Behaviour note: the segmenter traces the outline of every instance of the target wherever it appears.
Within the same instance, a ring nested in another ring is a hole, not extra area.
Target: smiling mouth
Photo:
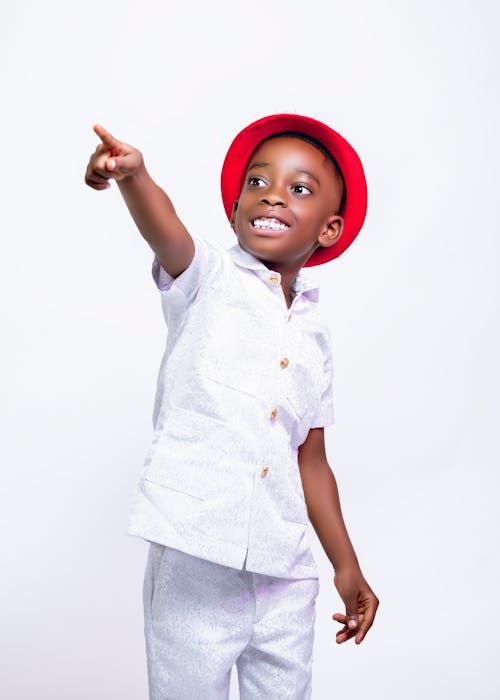
[[[288,225],[276,218],[272,217],[260,217],[255,219],[251,222],[254,228],[262,230],[273,231],[282,231],[288,229],[289,227]]]

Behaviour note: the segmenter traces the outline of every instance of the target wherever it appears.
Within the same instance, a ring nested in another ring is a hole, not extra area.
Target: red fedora
[[[254,151],[262,141],[271,136],[283,132],[300,132],[319,141],[331,154],[341,170],[345,186],[344,202],[340,213],[344,220],[344,227],[340,238],[334,246],[318,248],[304,264],[304,267],[322,264],[337,257],[347,249],[359,232],[365,219],[367,206],[367,187],[363,167],[359,157],[351,145],[338,133],[323,123],[309,117],[293,114],[277,114],[262,118],[245,127],[233,140],[226,155],[221,172],[221,186],[223,203],[226,214],[230,220],[233,202],[239,198],[247,165]]]

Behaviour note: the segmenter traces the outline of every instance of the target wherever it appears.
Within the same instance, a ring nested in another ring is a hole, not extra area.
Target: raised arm
[[[139,230],[157,257],[162,267],[173,277],[180,275],[190,264],[194,255],[194,241],[177,215],[169,197],[152,179],[145,167],[142,155],[137,149],[115,138],[101,125],[95,124],[93,128],[102,141],[91,156],[85,175],[85,183],[96,190],[106,189],[110,187],[109,179],[114,179]]]

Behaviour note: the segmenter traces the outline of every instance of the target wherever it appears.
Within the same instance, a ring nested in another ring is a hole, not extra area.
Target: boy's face
[[[338,241],[342,231],[343,219],[337,213],[341,204],[343,189],[342,182],[330,160],[317,148],[299,138],[287,136],[279,136],[262,143],[254,153],[248,165],[239,199],[233,206],[231,225],[237,235],[241,246],[262,261],[300,268],[318,246],[328,247]]]

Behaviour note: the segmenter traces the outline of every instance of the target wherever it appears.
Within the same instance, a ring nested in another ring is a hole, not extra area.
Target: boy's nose
[[[261,202],[270,205],[270,206],[285,205],[284,198],[279,195],[280,194],[275,194],[267,193],[266,196],[261,198]]]

